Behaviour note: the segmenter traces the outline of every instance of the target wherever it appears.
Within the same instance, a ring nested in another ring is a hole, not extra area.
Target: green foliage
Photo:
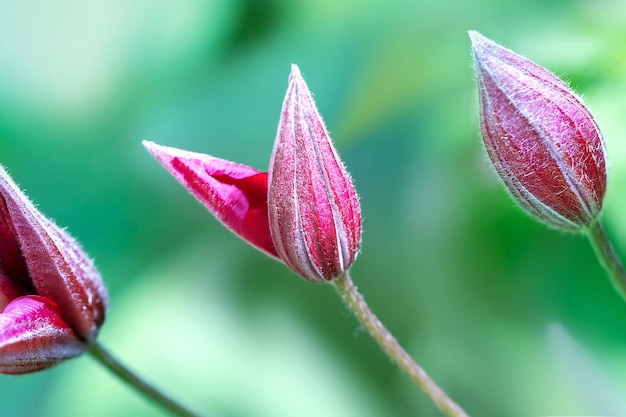
[[[626,390],[626,309],[582,237],[549,231],[517,210],[489,167],[479,138],[476,91],[466,30],[474,29],[562,75],[585,97],[605,134],[611,168],[604,218],[621,254],[626,255],[626,156],[624,16],[617,2],[569,2],[470,0],[413,1],[282,1],[276,0],[92,1],[64,0],[0,3],[0,161],[45,213],[70,230],[96,260],[111,291],[111,307],[100,340],[123,360],[194,408],[221,417],[342,416],[439,416],[433,405],[395,368],[350,316],[331,286],[308,283],[227,233],[140,145],[142,139],[235,160],[266,170],[291,62],[299,65],[360,194],[364,220],[364,248],[353,269],[353,279],[372,307],[421,365],[470,415],[509,417],[524,415],[625,415],[626,403],[616,393]],[[163,415],[84,356],[38,375],[0,378],[4,416],[159,416]]]

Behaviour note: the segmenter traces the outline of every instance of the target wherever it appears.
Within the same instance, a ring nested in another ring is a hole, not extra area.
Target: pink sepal
[[[267,174],[248,166],[202,154],[159,145],[149,141],[143,141],[143,144],[154,157],[224,225],[247,242],[274,258],[279,257],[270,236],[267,209]]]
[[[61,317],[58,306],[49,299],[39,296],[24,296],[11,301],[0,315],[0,373],[9,374],[24,374],[44,369],[52,366],[63,360],[75,357],[83,352],[86,348],[86,344],[80,340],[69,326]]]
[[[17,186],[5,170],[0,165],[0,243],[2,250],[0,257],[4,271],[15,287],[25,293],[35,293],[54,301],[58,306],[66,322],[75,330],[78,337],[89,342],[95,338],[104,319],[107,302],[107,293],[100,276],[92,262],[73,238],[67,233],[41,214]]]

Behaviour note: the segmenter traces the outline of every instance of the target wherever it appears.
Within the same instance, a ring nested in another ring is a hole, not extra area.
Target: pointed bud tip
[[[156,144],[155,142],[146,140],[142,140],[142,144],[153,156],[161,146]]]
[[[469,30],[468,33],[468,34],[473,45],[484,41],[488,38],[486,38],[481,34],[478,32],[473,30]]]
[[[194,157],[196,158],[200,155],[191,152],[171,147],[160,145],[148,140],[143,140],[142,144],[151,155],[159,162],[167,168],[165,169],[171,170],[168,167],[172,162],[173,159],[177,157],[190,158],[194,159]]]
[[[505,49],[480,33],[471,29],[468,33],[471,41],[472,49],[473,50],[475,59],[487,51],[489,47],[497,47],[503,49]]]
[[[301,76],[301,72],[297,64],[291,64],[291,76],[295,76],[296,75]]]
[[[159,145],[154,142],[146,140],[142,140],[142,144],[146,149],[156,160],[162,164],[167,168],[171,162],[171,160],[174,156],[176,150],[174,148],[170,148],[160,145]]]
[[[304,81],[301,72],[299,68],[296,64],[292,64],[291,67],[291,71],[288,80],[289,84],[300,83],[304,83]]]

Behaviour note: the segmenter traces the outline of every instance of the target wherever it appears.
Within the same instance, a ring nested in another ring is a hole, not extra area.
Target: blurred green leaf
[[[140,147],[142,139],[210,154],[266,169],[291,63],[298,63],[359,192],[364,216],[363,250],[353,269],[354,280],[376,312],[419,362],[472,415],[512,417],[522,415],[599,414],[607,411],[604,403],[589,401],[568,381],[580,370],[575,363],[589,358],[608,373],[611,388],[626,385],[623,353],[626,346],[626,311],[582,236],[557,234],[536,223],[513,204],[488,163],[479,137],[476,90],[466,30],[475,29],[564,76],[584,97],[605,133],[611,169],[603,217],[620,253],[626,258],[626,195],[626,148],[623,143],[626,83],[624,45],[626,16],[620,2],[454,0],[274,1],[247,0],[121,1],[0,1],[0,160],[41,209],[76,236],[95,259],[111,291],[111,306],[101,339],[119,357],[168,391],[215,416],[310,415],[440,416],[433,405],[400,374],[346,311],[331,287],[308,284],[229,233]],[[19,378],[0,376],[6,416],[164,415],[85,357],[42,373]],[[559,363],[546,343],[545,328],[558,321],[577,341],[560,338],[558,353],[571,349],[578,353]]]

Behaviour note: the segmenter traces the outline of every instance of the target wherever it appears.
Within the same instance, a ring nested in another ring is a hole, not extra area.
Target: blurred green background
[[[626,415],[626,305],[619,299],[583,237],[550,231],[517,210],[489,167],[478,134],[477,103],[467,30],[474,29],[565,77],[585,98],[603,128],[612,167],[603,218],[620,254],[626,257],[626,117],[626,9],[622,1],[376,0],[177,0],[1,0],[0,7],[0,160],[43,212],[71,231],[96,260],[110,291],[111,303],[100,340],[125,362],[193,408],[214,417],[372,416],[440,416],[431,403],[393,366],[351,316],[331,286],[308,283],[234,237],[209,215],[141,146],[141,139],[210,154],[266,170],[291,63],[298,63],[360,194],[364,221],[363,249],[353,269],[353,278],[372,307],[421,365],[473,416]],[[166,416],[85,356],[41,373],[20,377],[0,376],[1,416]]]

